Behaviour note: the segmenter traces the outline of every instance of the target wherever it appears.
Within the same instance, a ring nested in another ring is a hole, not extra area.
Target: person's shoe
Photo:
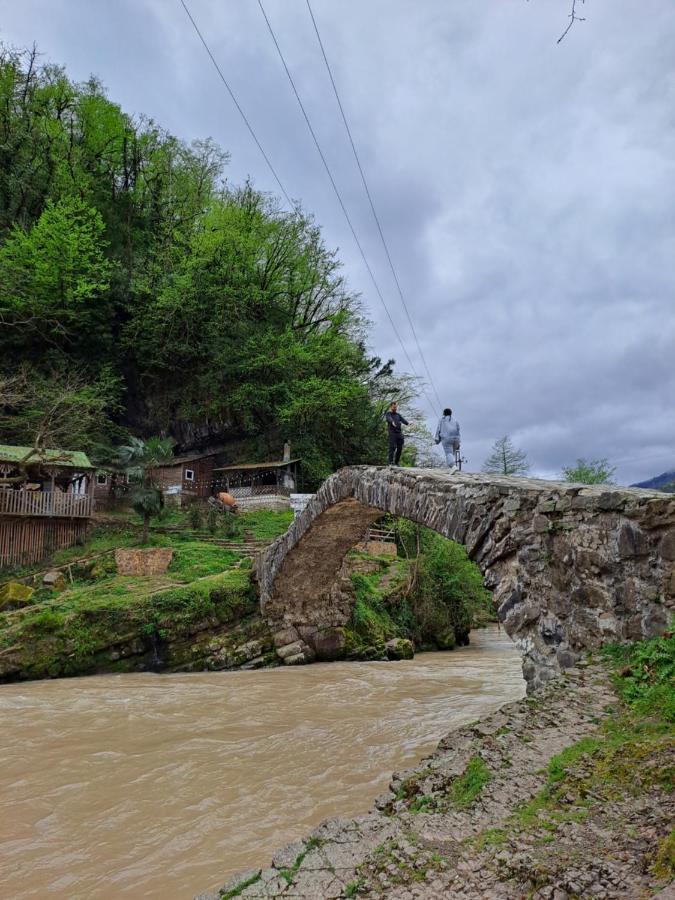
[[[449,467],[449,472],[450,474],[454,473],[458,471],[456,466],[454,465],[453,465]]]

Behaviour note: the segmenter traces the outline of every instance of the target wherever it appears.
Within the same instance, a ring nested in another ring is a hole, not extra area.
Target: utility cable
[[[295,208],[279,177],[255,132],[211,51],[207,43],[190,12],[184,0],[179,0],[182,6],[216,70],[258,148],[288,204],[291,210]]]
[[[308,10],[331,83],[351,147],[377,228],[406,316],[412,332],[419,355],[439,406],[439,410],[444,408],[437,391],[418,338],[391,255],[372,197],[346,115],[327,56],[314,14],[309,0],[306,0]]]
[[[262,0],[257,1],[289,81],[306,123],[345,218],[377,294],[384,308],[393,330],[400,344],[414,377],[421,381],[417,375],[414,366],[392,317],[374,274],[366,256],[327,161],[291,74],[273,28],[264,8]],[[434,404],[427,393],[424,387],[421,388],[432,410],[434,410]]]

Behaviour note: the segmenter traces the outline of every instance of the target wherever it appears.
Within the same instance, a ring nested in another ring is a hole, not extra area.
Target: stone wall
[[[463,544],[483,573],[487,587],[493,591],[500,620],[523,654],[523,672],[531,690],[574,663],[581,652],[611,640],[634,639],[662,633],[667,627],[675,604],[675,497],[656,492],[608,486],[590,486],[523,478],[417,469],[365,467],[344,468],[326,481],[306,509],[285,534],[260,555],[256,565],[263,613],[274,626],[341,626],[350,613],[330,593],[345,553],[362,539],[368,526],[385,512],[413,520]]]

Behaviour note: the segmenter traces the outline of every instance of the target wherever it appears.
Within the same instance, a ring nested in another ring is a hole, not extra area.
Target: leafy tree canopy
[[[56,372],[61,380],[75,379],[98,397],[105,422],[84,417],[68,438],[84,446],[130,434],[172,436],[182,451],[216,443],[233,446],[233,460],[275,458],[288,438],[304,459],[305,487],[310,488],[341,464],[380,461],[385,443],[382,415],[387,395],[397,395],[406,387],[389,363],[370,357],[366,346],[367,328],[358,299],[347,287],[336,254],[324,245],[318,225],[299,207],[288,213],[248,183],[237,189],[221,180],[228,155],[209,140],[185,144],[148,119],[131,117],[110,100],[96,78],[76,85],[60,67],[42,64],[36,53],[0,49],[0,376],[10,378],[27,371],[37,397]],[[2,419],[0,440],[8,442],[30,429],[25,407],[19,423]]]
[[[561,472],[565,481],[587,484],[613,484],[613,478],[616,468],[610,464],[607,458],[591,460],[587,460],[583,458],[578,458],[573,466],[564,466]]]

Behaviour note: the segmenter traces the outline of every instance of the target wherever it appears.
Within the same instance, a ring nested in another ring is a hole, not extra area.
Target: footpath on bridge
[[[442,897],[476,900],[564,900],[583,897],[598,900],[640,900],[658,895],[668,880],[667,859],[661,872],[657,854],[668,856],[668,834],[675,816],[675,800],[665,778],[675,750],[670,730],[642,736],[622,743],[622,728],[629,728],[604,666],[581,664],[522,701],[506,705],[486,719],[447,735],[434,754],[413,770],[393,776],[389,792],[378,799],[372,812],[359,818],[326,820],[309,836],[276,852],[269,867],[241,873],[215,893],[201,894],[196,900],[276,897],[318,900],[346,897],[385,897],[394,900],[435,900]],[[673,897],[668,887],[659,896]]]

